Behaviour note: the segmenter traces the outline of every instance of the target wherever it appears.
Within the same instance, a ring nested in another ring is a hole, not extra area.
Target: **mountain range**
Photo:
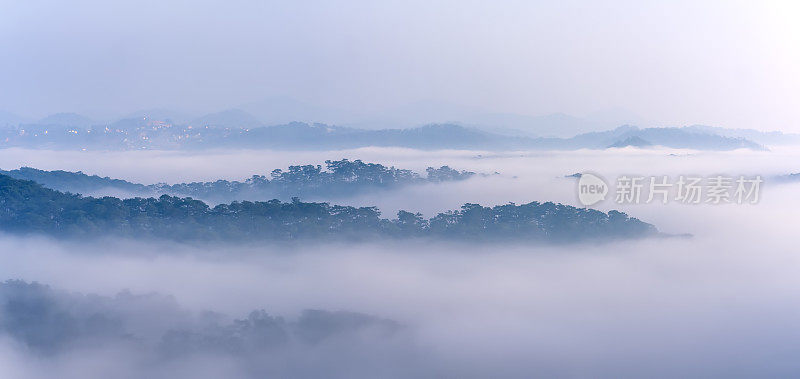
[[[437,124],[408,129],[367,130],[321,124],[294,123],[266,127],[246,128],[196,127],[188,125],[183,126],[145,119],[125,119],[111,125],[86,128],[29,124],[0,132],[0,148],[15,147],[42,149],[121,150],[156,149],[160,150],[230,148],[304,150],[325,150],[348,149],[371,146],[416,148],[425,150],[454,149],[504,151],[515,150],[556,150],[603,149],[614,146],[634,137],[648,145],[701,150],[728,150],[741,149],[766,150],[764,146],[745,138],[697,132],[684,128],[639,128],[631,126],[623,126],[609,131],[586,133],[569,138],[508,136],[453,124]]]
[[[181,149],[236,148],[300,149],[305,150],[355,148],[369,146],[391,146],[426,149],[524,150],[537,149],[570,150],[633,146],[643,148],[655,146],[704,150],[765,149],[769,145],[800,143],[800,135],[744,129],[729,129],[705,126],[642,128],[626,125],[610,129],[577,134],[578,130],[592,129],[601,124],[588,125],[586,120],[562,114],[543,116],[536,118],[499,114],[484,119],[476,124],[484,125],[500,118],[517,120],[513,122],[498,122],[497,125],[530,125],[526,128],[476,126],[465,123],[437,123],[411,128],[368,128],[319,123],[292,122],[269,125],[253,114],[243,109],[230,109],[197,117],[161,109],[137,111],[121,119],[102,124],[75,113],[58,113],[33,122],[22,122],[10,114],[0,114],[7,124],[0,131],[0,147],[103,150],[128,149]],[[531,130],[544,131],[544,125],[551,125],[549,130],[576,131],[572,137],[538,137]],[[471,119],[480,121],[481,117],[476,112]],[[418,111],[409,113],[426,114]]]

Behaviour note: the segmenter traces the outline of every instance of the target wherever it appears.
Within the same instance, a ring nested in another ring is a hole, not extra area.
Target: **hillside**
[[[122,236],[139,239],[150,238],[189,241],[223,240],[232,242],[310,240],[366,240],[382,238],[428,238],[467,241],[507,241],[574,242],[648,237],[658,234],[654,226],[616,211],[604,212],[559,204],[534,202],[519,205],[511,204],[489,207],[467,203],[458,210],[445,212],[428,219],[417,213],[399,211],[396,219],[384,219],[376,207],[356,207],[294,201],[236,202],[210,207],[201,201],[164,195],[158,198],[139,198],[122,200],[114,197],[94,198],[68,194],[45,188],[35,182],[16,179],[0,174],[0,230],[11,233],[42,234],[65,238]]]
[[[321,165],[294,165],[285,170],[273,169],[266,175],[255,175],[243,181],[218,180],[211,182],[180,183],[171,185],[162,183],[145,185],[112,178],[67,171],[46,171],[28,167],[0,172],[13,178],[34,181],[48,188],[60,191],[93,196],[142,197],[157,197],[164,194],[174,196],[195,198],[216,203],[240,200],[269,200],[274,199],[289,200],[294,197],[327,199],[350,197],[364,192],[394,189],[410,185],[460,181],[475,176],[474,172],[453,169],[447,166],[437,168],[427,167],[425,176],[408,170],[355,160],[342,159],[337,161],[327,160],[323,169]]]

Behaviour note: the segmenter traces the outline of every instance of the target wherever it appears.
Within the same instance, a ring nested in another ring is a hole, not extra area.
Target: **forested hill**
[[[291,165],[287,170],[277,169],[271,171],[269,175],[254,175],[245,181],[226,181],[181,183],[172,185],[164,184],[153,184],[147,185],[77,172],[59,171],[46,171],[28,167],[0,172],[14,178],[34,181],[48,188],[71,193],[98,196],[109,195],[123,197],[157,197],[163,194],[182,197],[190,197],[216,203],[224,203],[240,200],[261,200],[280,199],[286,201],[293,197],[310,198],[341,198],[372,190],[391,189],[414,184],[446,182],[465,180],[477,174],[473,172],[455,170],[445,165],[439,168],[427,167],[426,177],[409,170],[355,160],[325,160],[325,170],[319,165]]]
[[[30,181],[0,175],[0,231],[25,234],[44,234],[58,237],[75,238],[110,236],[196,241],[224,240],[232,242],[306,240],[366,240],[380,238],[430,238],[455,240],[564,242],[648,237],[658,234],[654,226],[616,211],[604,212],[559,204],[534,202],[520,205],[511,204],[489,207],[468,203],[458,210],[441,213],[427,220],[417,213],[399,211],[396,219],[384,219],[375,207],[352,207],[298,201],[235,202],[211,207],[201,201],[164,195],[158,198],[136,198],[123,200],[113,197],[93,198],[59,192]]]

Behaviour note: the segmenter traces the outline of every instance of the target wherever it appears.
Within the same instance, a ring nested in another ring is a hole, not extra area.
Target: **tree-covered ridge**
[[[307,240],[364,240],[378,238],[436,238],[479,241],[512,240],[557,242],[644,237],[657,234],[655,227],[617,211],[604,212],[559,204],[534,202],[520,205],[511,204],[489,207],[467,203],[459,210],[441,213],[427,220],[419,213],[399,211],[396,219],[381,218],[378,208],[331,205],[327,203],[302,202],[295,198],[290,203],[277,200],[251,202],[243,201],[209,207],[206,203],[197,200],[163,195],[158,198],[143,198],[121,199],[113,197],[92,198],[55,191],[33,182],[0,175],[0,230],[19,233],[39,233],[62,237],[87,237],[109,235],[139,238],[157,238],[177,240],[272,241]]]
[[[160,191],[177,196],[187,196],[213,200],[254,199],[263,200],[275,198],[287,200],[293,197],[341,197],[368,190],[394,188],[406,185],[435,182],[458,181],[475,176],[474,172],[456,170],[444,165],[439,168],[427,167],[427,177],[422,177],[413,171],[355,160],[342,159],[337,161],[325,160],[325,169],[320,165],[292,165],[286,170],[276,169],[271,172],[269,178],[263,175],[255,175],[243,182],[219,180],[215,182],[199,182],[179,184],[168,186],[159,186]]]
[[[120,179],[116,179],[94,175],[88,175],[80,171],[74,172],[59,170],[47,171],[29,167],[20,167],[22,168],[11,170],[0,170],[0,174],[6,175],[13,178],[33,181],[42,185],[45,187],[65,192],[78,193],[90,193],[104,189],[112,188],[130,192],[143,194],[147,193],[148,186]]]
[[[28,167],[0,172],[17,179],[32,180],[48,188],[70,193],[93,194],[106,192],[126,194],[131,197],[157,197],[163,194],[174,196],[196,198],[214,202],[229,202],[237,200],[262,200],[277,199],[288,200],[294,197],[323,197],[328,198],[349,196],[364,191],[395,188],[406,185],[466,180],[476,174],[472,172],[455,170],[445,165],[439,168],[427,167],[425,178],[410,170],[392,167],[355,160],[325,160],[325,169],[320,165],[291,165],[287,170],[275,169],[268,175],[255,175],[243,181],[220,180],[212,182],[198,182],[174,184],[158,184],[146,185],[77,172],[40,170]]]

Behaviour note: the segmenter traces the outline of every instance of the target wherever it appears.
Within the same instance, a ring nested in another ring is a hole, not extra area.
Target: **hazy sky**
[[[534,115],[558,112],[580,115],[617,107],[662,124],[700,124],[800,131],[800,3],[786,2],[680,1],[481,1],[348,1],[326,2],[298,1],[17,1],[0,0],[0,109],[35,118],[52,112],[77,111],[96,117],[110,117],[143,108],[163,107],[192,111],[213,111],[273,96],[285,96],[329,107],[376,112],[416,101],[429,100],[477,107],[491,111]]]

